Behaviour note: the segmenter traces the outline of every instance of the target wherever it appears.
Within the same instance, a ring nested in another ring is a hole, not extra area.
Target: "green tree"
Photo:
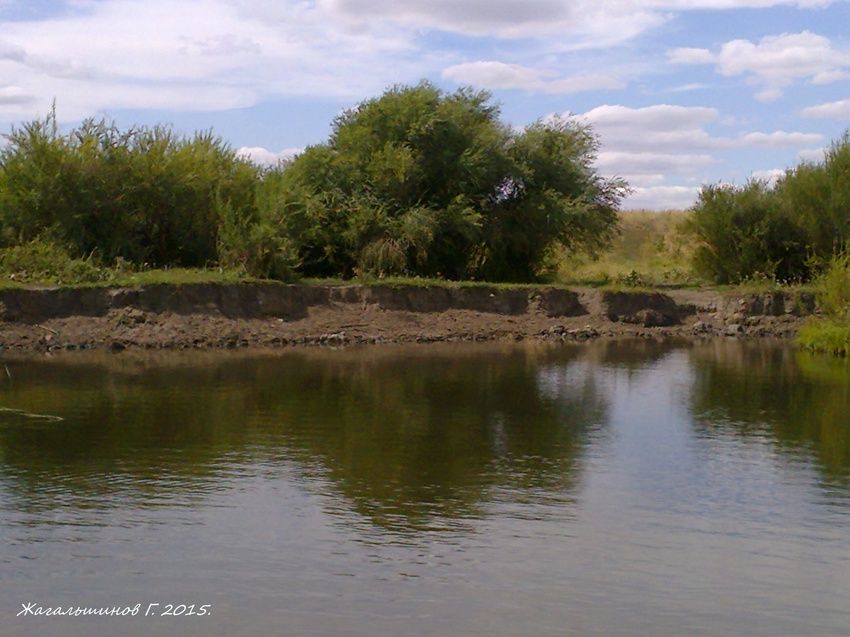
[[[414,87],[397,87],[338,116],[328,143],[311,147],[281,169],[279,178],[267,179],[267,187],[275,190],[280,211],[281,230],[297,244],[302,271],[308,275],[350,275],[358,271],[389,274],[408,273],[459,279],[481,276],[492,280],[530,280],[542,270],[548,250],[558,242],[574,249],[596,248],[610,238],[617,224],[616,208],[626,188],[622,181],[601,179],[592,168],[597,142],[587,127],[562,120],[538,123],[517,133],[499,121],[499,111],[488,93],[463,89],[449,95],[425,81]]]

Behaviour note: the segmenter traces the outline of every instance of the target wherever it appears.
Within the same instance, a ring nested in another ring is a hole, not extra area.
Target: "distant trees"
[[[726,185],[711,185],[703,188],[688,225],[699,244],[694,255],[694,265],[701,274],[719,283],[735,283],[754,277],[766,277],[781,280],[808,280],[827,266],[833,258],[846,253],[850,244],[850,134],[846,133],[827,149],[823,162],[805,162],[790,170],[772,187],[755,180],[741,187]]]

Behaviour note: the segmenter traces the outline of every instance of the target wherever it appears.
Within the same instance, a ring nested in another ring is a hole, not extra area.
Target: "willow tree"
[[[488,92],[463,89],[449,95],[427,82],[413,87],[396,87],[337,116],[328,142],[309,148],[281,169],[282,173],[266,181],[277,191],[275,216],[298,247],[302,270],[307,275],[350,275],[358,271],[392,274],[404,273],[460,279],[474,277],[492,280],[531,280],[540,272],[549,251],[559,244],[574,249],[595,249],[610,239],[617,223],[617,207],[626,187],[622,181],[602,179],[592,168],[598,142],[588,127],[566,120],[541,121],[519,132],[503,124]]]

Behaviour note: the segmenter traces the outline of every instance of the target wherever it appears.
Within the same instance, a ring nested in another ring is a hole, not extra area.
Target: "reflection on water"
[[[584,346],[418,347],[288,351],[277,355],[191,354],[151,358],[120,356],[9,360],[0,391],[0,531],[0,620],[16,635],[150,635],[174,632],[176,618],[15,618],[23,603],[107,605],[161,603],[212,604],[213,616],[181,620],[183,635],[707,635],[848,634],[850,619],[842,593],[850,589],[850,531],[847,522],[850,467],[849,369],[846,363],[802,354],[782,346],[719,341],[682,348],[668,343],[607,341]]]
[[[86,365],[45,362],[11,366],[12,382],[0,398],[19,409],[63,416],[61,427],[45,418],[25,420],[16,412],[0,413],[5,480],[29,510],[57,506],[53,489],[72,492],[74,498],[123,507],[130,501],[143,506],[180,495],[196,498],[222,484],[222,471],[294,461],[301,470],[323,473],[359,512],[381,526],[418,529],[438,516],[440,523],[478,514],[481,503],[494,489],[513,494],[548,490],[562,495],[572,490],[578,457],[588,432],[605,420],[605,402],[596,389],[592,370],[569,364],[576,352],[515,350],[495,355],[474,350],[434,353],[423,349],[404,352],[303,352],[280,358],[206,357],[165,366],[135,366],[117,357]],[[569,382],[550,386],[561,368],[569,371]],[[554,356],[559,361],[553,371],[538,368]]]

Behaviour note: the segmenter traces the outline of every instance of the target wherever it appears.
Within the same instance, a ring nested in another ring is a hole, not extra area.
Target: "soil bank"
[[[605,337],[677,338],[738,337],[791,337],[816,309],[813,296],[806,292],[743,293],[708,290],[673,290],[665,292],[613,291],[591,289],[371,285],[320,285],[264,283],[161,285],[141,288],[36,288],[0,290],[0,351],[47,351],[93,349],[187,349],[395,343],[416,342],[546,339],[577,340]]]

